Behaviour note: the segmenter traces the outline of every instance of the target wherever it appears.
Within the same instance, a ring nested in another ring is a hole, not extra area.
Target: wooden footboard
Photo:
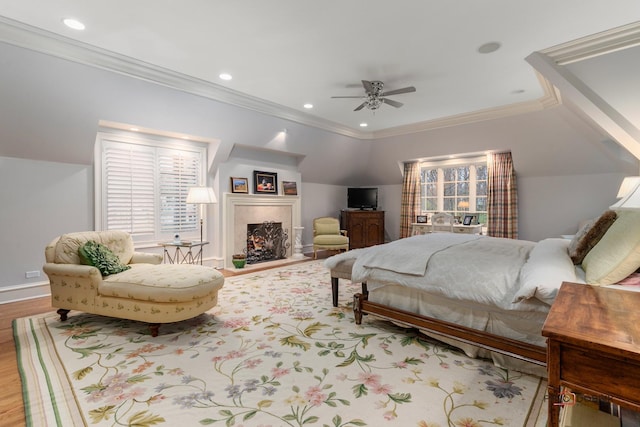
[[[361,324],[363,314],[373,314],[385,319],[399,322],[415,328],[427,330],[436,334],[489,350],[542,366],[546,366],[547,351],[545,347],[541,347],[509,338],[499,336],[488,332],[470,328],[430,317],[424,316],[376,303],[368,301],[367,296],[358,292],[354,297],[354,303],[353,307],[356,324]]]

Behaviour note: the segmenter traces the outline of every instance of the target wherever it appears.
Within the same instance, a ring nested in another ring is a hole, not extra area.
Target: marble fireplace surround
[[[246,247],[247,229],[247,224],[261,223],[265,221],[282,222],[282,228],[287,230],[289,247],[287,251],[287,258],[292,256],[295,240],[294,227],[299,227],[301,222],[301,205],[299,196],[258,195],[248,194],[224,193],[223,204],[223,219],[222,223],[223,235],[223,250],[224,268],[233,268],[232,255],[243,251]]]

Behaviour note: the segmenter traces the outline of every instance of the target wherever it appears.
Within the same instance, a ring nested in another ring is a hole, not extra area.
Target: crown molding
[[[228,104],[329,131],[359,139],[368,134],[331,121],[325,120],[300,111],[255,97],[206,81],[103,49],[0,16],[0,41],[20,47],[78,63],[132,77]]]
[[[536,100],[502,106],[371,132],[364,132],[287,107],[262,99],[238,92],[220,85],[157,66],[123,55],[118,54],[0,16],[0,41],[24,48],[86,65],[132,77],[228,104],[357,139],[373,139],[403,135],[486,120],[491,120],[536,111],[557,105],[561,102],[559,93],[546,79],[539,75],[539,79],[544,95]],[[567,63],[622,49],[640,44],[640,23],[634,23],[548,49],[542,52],[550,56],[559,63]]]
[[[542,97],[536,100],[506,105],[500,107],[484,109],[452,116],[421,122],[399,127],[396,127],[374,132],[374,138],[380,138],[397,136],[448,127],[456,126],[489,120],[493,120],[526,113],[538,111],[555,106],[561,103],[560,96],[555,87],[539,74],[537,74],[540,83],[544,93]]]
[[[540,52],[551,58],[559,65],[564,65],[576,62],[640,45],[640,22],[636,22],[588,36],[543,50]]]

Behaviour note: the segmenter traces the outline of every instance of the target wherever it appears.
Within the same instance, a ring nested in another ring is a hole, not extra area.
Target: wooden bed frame
[[[450,338],[485,349],[493,351],[538,365],[546,366],[547,354],[546,348],[479,330],[398,309],[378,303],[368,301],[368,293],[355,293],[353,307],[356,324],[361,324],[363,314],[372,314],[387,320],[397,322],[420,329],[427,330],[435,334]]]

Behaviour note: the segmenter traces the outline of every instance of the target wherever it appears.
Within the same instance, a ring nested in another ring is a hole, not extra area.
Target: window
[[[487,163],[485,157],[469,159],[460,159],[437,162],[425,162],[421,164],[421,209],[422,213],[446,212],[456,216],[462,217],[466,214],[474,214],[478,216],[478,223],[487,224]]]
[[[128,136],[106,133],[99,133],[97,142],[98,146],[96,152],[100,157],[96,162],[96,225],[103,230],[122,230],[130,233],[136,242],[154,242],[171,239],[176,233],[184,237],[195,237],[199,232],[199,210],[197,205],[186,203],[188,189],[193,186],[201,185],[205,178],[206,148],[199,143],[190,143],[166,139],[135,139]]]

